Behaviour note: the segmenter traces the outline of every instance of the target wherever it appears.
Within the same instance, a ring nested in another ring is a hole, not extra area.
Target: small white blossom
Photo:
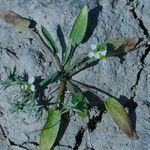
[[[94,54],[94,58],[99,59],[100,57],[100,56],[99,52],[98,52]]]
[[[96,49],[97,46],[95,44],[91,44],[90,47],[91,51],[92,50]]]
[[[88,54],[89,59],[90,58],[93,58],[94,56],[94,54],[91,50]]]
[[[35,87],[32,83],[31,90],[33,93],[35,91]]]
[[[93,52],[94,48],[95,50],[97,46],[95,44],[91,44],[90,47],[91,51],[88,53],[88,57],[91,58],[97,58],[98,60],[99,56],[98,54]]]
[[[88,53],[88,57],[90,58],[94,58],[99,59],[100,54],[98,53],[99,52],[95,53],[92,51]]]
[[[90,45],[91,50],[88,54],[89,59],[90,58],[93,58],[100,59],[100,60],[104,58],[105,58],[107,51],[106,49],[96,52],[93,51],[95,50],[97,46],[93,44],[91,44],[91,47]]]
[[[106,48],[105,50],[99,51],[99,54],[103,55],[104,56],[105,56],[107,52]]]
[[[25,91],[27,90],[31,90],[33,93],[35,90],[35,85],[33,84],[35,80],[35,78],[34,77],[30,77],[29,76],[28,81],[25,85],[21,85],[21,89]]]
[[[28,79],[28,83],[33,83],[35,80],[35,78],[33,77],[29,77]]]

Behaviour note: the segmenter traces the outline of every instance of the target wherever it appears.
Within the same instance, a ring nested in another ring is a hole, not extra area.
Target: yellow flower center
[[[28,83],[27,85],[27,89],[31,90],[33,85],[32,83]]]

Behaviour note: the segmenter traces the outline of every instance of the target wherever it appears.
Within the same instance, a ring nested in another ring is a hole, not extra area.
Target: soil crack
[[[135,89],[139,82],[141,75],[142,72],[144,68],[144,62],[146,57],[150,51],[150,44],[149,46],[148,42],[145,43],[146,47],[145,52],[141,57],[140,60],[142,68],[141,66],[141,68],[137,74],[137,77],[136,82],[131,88],[132,92],[134,90],[133,96],[131,97],[132,101],[136,95],[136,91]],[[142,29],[143,33],[145,36],[147,40],[148,41],[149,41],[150,35],[147,28],[146,28],[142,19],[138,17],[138,16],[135,10],[135,7],[132,2],[134,1],[130,1],[129,4],[132,8],[130,11],[135,19],[136,20],[137,20],[139,27]],[[144,7],[143,5],[142,7]]]
[[[146,48],[147,47],[144,54],[142,55],[140,60],[142,68],[141,66],[141,68],[137,74],[137,77],[136,82],[131,88],[132,92],[134,89],[134,87],[135,89],[138,84],[140,80],[141,74],[144,68],[144,62],[147,55],[149,54],[150,50],[150,45],[146,44]],[[132,101],[136,95],[136,90],[135,90],[132,97],[131,96]]]
[[[4,140],[7,139],[9,144],[12,146],[16,146],[22,148],[26,150],[30,150],[26,147],[22,145],[24,144],[17,144],[13,141],[6,135],[4,130],[2,126],[0,124],[0,130],[1,130],[0,134],[0,138]]]
[[[29,149],[28,148],[23,146],[19,144],[14,143],[13,141],[8,138],[6,139],[8,139],[11,146],[16,146],[22,148],[26,150],[31,150]]]
[[[137,21],[140,28],[142,29],[143,33],[146,37],[147,38],[149,38],[150,37],[149,34],[148,29],[146,28],[142,19],[138,17],[137,12],[136,14],[135,7],[134,6],[130,4],[132,8],[130,11],[133,15],[133,16]]]

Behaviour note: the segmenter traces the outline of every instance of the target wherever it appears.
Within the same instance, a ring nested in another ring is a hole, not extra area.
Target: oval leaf
[[[41,29],[43,34],[49,43],[52,49],[54,54],[58,53],[58,49],[55,42],[53,38],[46,28],[42,26],[41,25]]]
[[[29,27],[31,23],[30,22],[28,19],[22,17],[16,13],[12,11],[6,11],[2,13],[0,13],[0,17],[4,19],[6,23],[11,24],[19,28],[24,29]]]
[[[54,144],[57,137],[57,136],[59,129],[60,125],[61,115],[60,111],[53,108],[51,108],[48,113],[47,121],[45,125],[44,126],[44,127],[41,132],[40,139],[40,150],[50,150],[53,145]]]
[[[81,43],[85,35],[87,27],[88,19],[88,8],[89,7],[85,6],[80,10],[79,16],[78,14],[78,17],[77,17],[72,29],[69,37],[70,39],[71,45],[75,46],[77,44]]]
[[[131,121],[127,113],[124,108],[117,100],[113,98],[110,98],[104,102],[106,109],[107,110],[109,114],[118,125],[120,128],[122,130],[127,134],[129,138],[133,139],[137,139],[138,137],[136,133],[133,129]]]

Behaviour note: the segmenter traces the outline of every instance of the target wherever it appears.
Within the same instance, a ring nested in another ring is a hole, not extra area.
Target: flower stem
[[[77,70],[72,71],[70,74],[71,77],[84,70],[93,66],[97,65],[99,61],[100,60],[94,60],[96,59],[92,60],[94,59],[88,59],[85,63],[79,66]]]
[[[65,64],[64,63],[64,67],[69,65],[74,54],[75,50],[77,46],[72,46],[70,52],[68,56]]]
[[[90,59],[87,57],[87,53],[84,53],[82,54],[73,61],[70,65],[65,67],[65,69],[67,72],[71,72],[78,69],[78,67],[79,67],[88,61]]]
[[[63,80],[63,78],[60,84],[60,86],[58,90],[58,91],[55,102],[60,104],[60,102],[63,103],[66,89],[66,80]],[[59,106],[60,108],[63,106]]]

